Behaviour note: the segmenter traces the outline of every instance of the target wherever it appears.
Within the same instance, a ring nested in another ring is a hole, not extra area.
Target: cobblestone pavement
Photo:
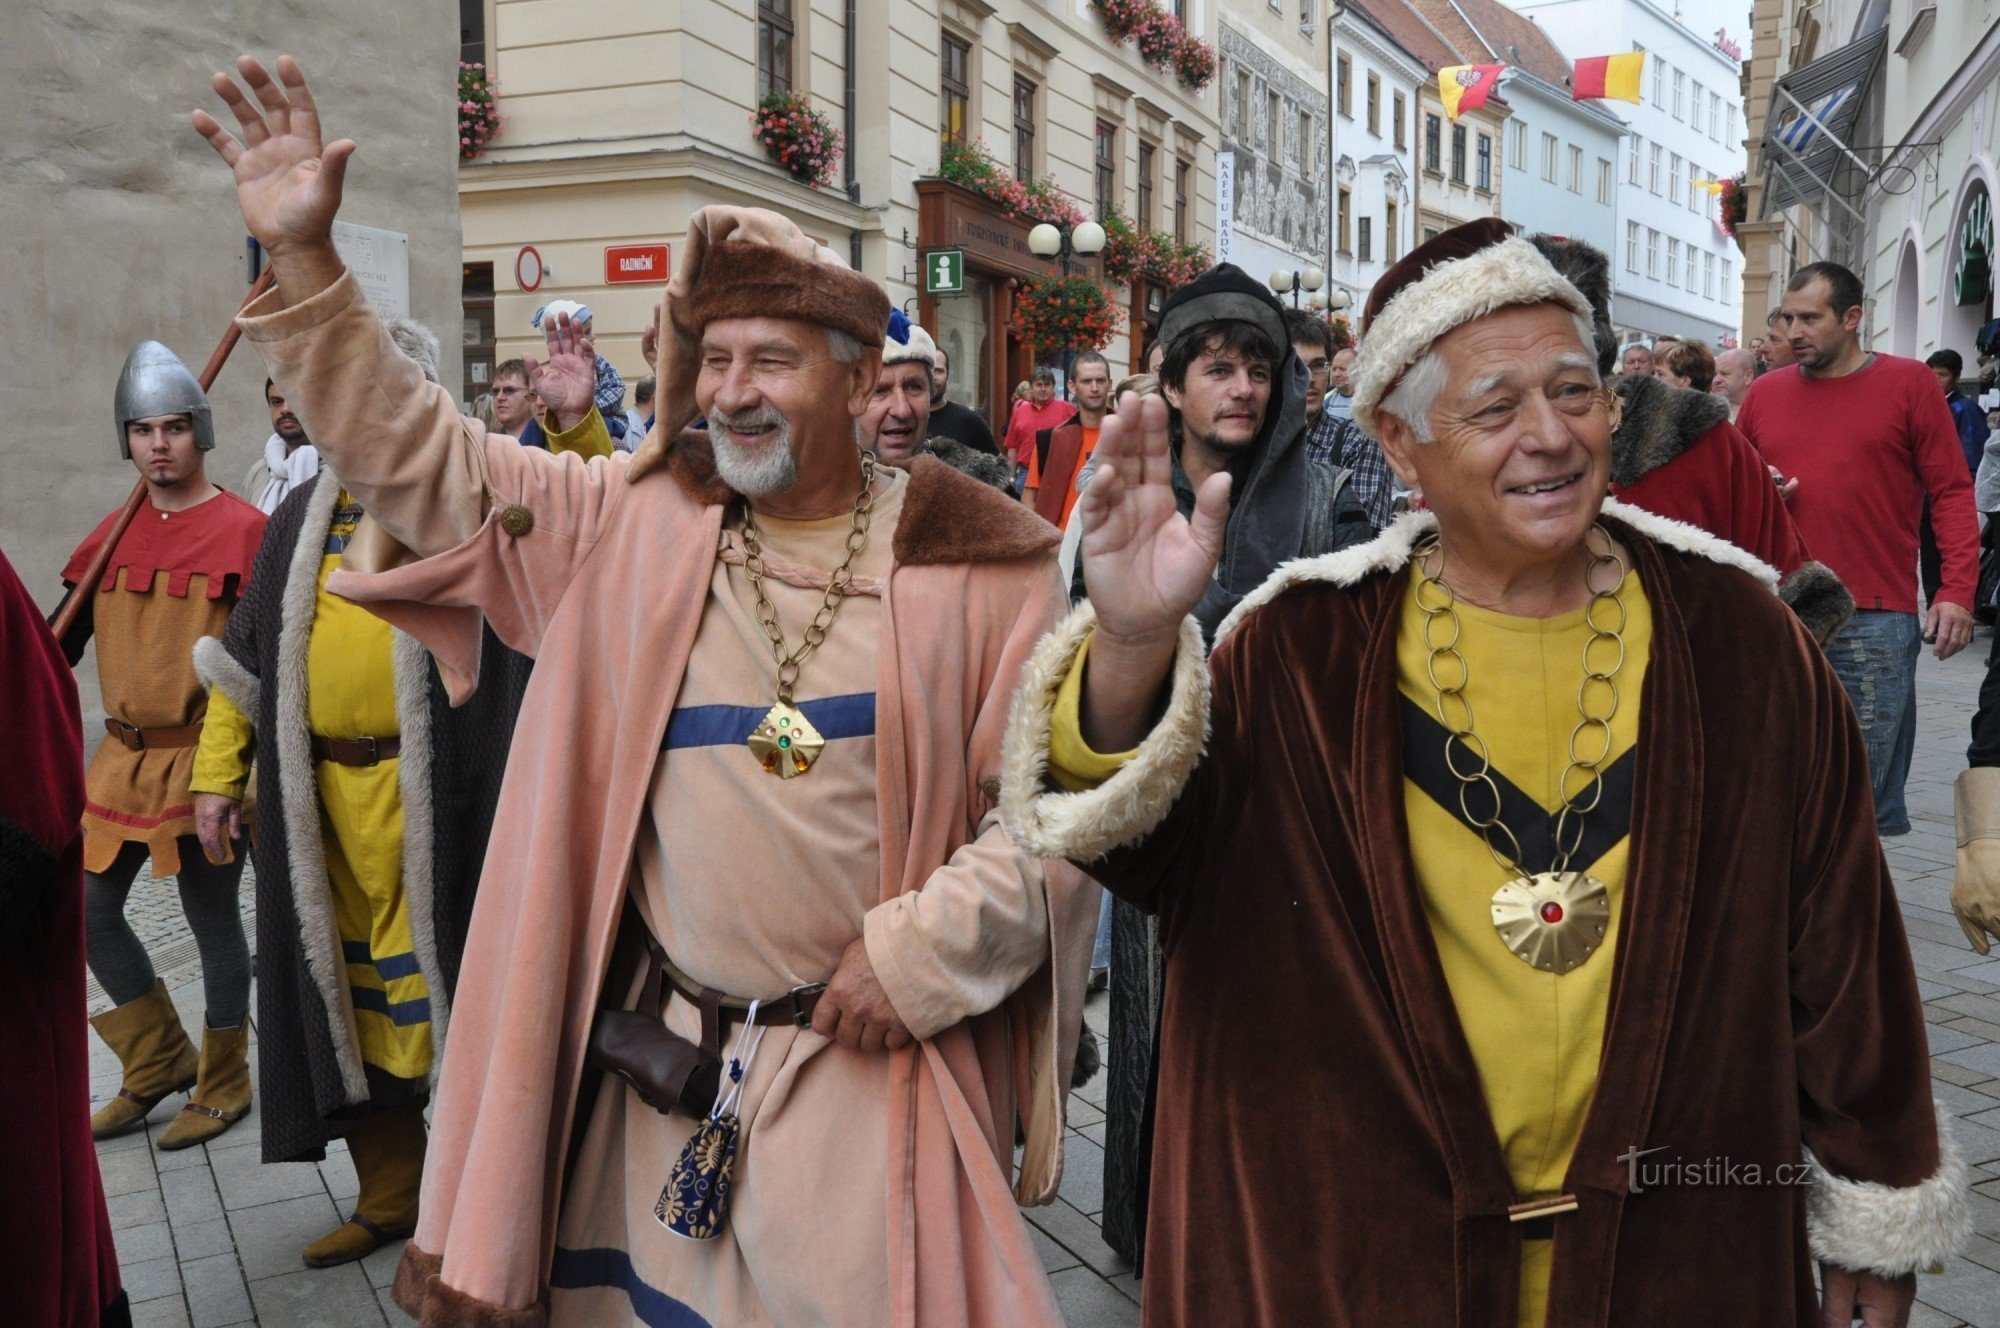
[[[258,1322],[273,1328],[380,1328],[409,1322],[387,1297],[399,1248],[387,1248],[361,1264],[319,1271],[303,1269],[298,1250],[343,1217],[357,1190],[352,1168],[338,1144],[320,1164],[259,1165],[254,1114],[212,1144],[172,1154],[155,1150],[151,1131],[105,1142],[98,1151],[137,1328],[209,1328]],[[1973,1198],[1979,1235],[1943,1275],[1923,1279],[1912,1328],[2000,1328],[2000,957],[1984,960],[1968,949],[1947,904],[1955,854],[1951,784],[1963,766],[1967,724],[1977,692],[1987,640],[1983,632],[1973,648],[1943,665],[1925,656],[1920,675],[1920,735],[1908,791],[1915,830],[1888,845],[1928,1013],[1936,1095],[1957,1120],[1958,1138],[1978,1177]],[[1138,1323],[1138,1283],[1097,1234],[1102,1197],[1102,1075],[1072,1098],[1067,1164],[1058,1202],[1027,1213],[1071,1328],[1120,1328]],[[134,890],[131,916],[153,950],[189,1028],[201,1020],[199,970],[170,885],[148,880]],[[93,1037],[93,1099],[99,1104],[117,1092],[116,1061]],[[1103,1034],[1107,1002],[1093,996],[1087,1018]],[[152,1114],[155,1128],[179,1108],[175,1097]]]

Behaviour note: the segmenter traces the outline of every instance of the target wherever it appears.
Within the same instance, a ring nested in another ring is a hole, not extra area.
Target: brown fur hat
[[[891,309],[888,298],[878,283],[846,266],[822,248],[818,262],[770,245],[730,238],[710,247],[686,296],[672,301],[672,317],[682,333],[695,338],[708,323],[721,318],[770,317],[810,322],[841,331],[866,348],[881,345]]]

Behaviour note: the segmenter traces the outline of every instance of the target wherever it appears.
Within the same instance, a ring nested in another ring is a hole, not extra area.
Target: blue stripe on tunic
[[[556,1247],[549,1280],[551,1289],[572,1289],[613,1288],[626,1292],[635,1317],[648,1328],[711,1328],[710,1322],[686,1305],[643,1282],[636,1273],[629,1255],[623,1250],[602,1247],[576,1250]]]
[[[666,750],[743,743],[772,707],[719,705],[681,707],[672,712],[663,745]],[[798,709],[827,742],[875,735],[875,693],[860,693],[817,699],[798,703]]]
[[[396,1026],[410,1026],[428,1022],[431,1016],[428,997],[405,1002],[391,1002],[386,992],[371,988],[349,986],[352,1000],[356,1010],[365,1010],[386,1016]]]
[[[421,970],[417,957],[412,953],[376,958],[367,943],[349,940],[343,940],[343,956],[347,963],[369,965],[375,968],[380,976],[386,981],[420,975]]]

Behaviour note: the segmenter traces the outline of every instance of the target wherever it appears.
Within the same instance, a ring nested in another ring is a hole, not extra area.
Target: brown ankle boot
[[[348,1138],[348,1147],[361,1188],[354,1213],[342,1226],[304,1248],[303,1257],[307,1267],[325,1267],[360,1260],[391,1241],[408,1237],[415,1230],[426,1143],[421,1101],[381,1111]]]
[[[220,1135],[246,1114],[251,1103],[251,1085],[248,1061],[248,1016],[236,1027],[220,1029],[204,1026],[197,1084],[188,1102],[157,1139],[157,1147],[170,1151],[189,1147]]]
[[[196,1084],[199,1056],[181,1024],[163,982],[156,981],[154,989],[142,997],[91,1018],[90,1023],[118,1057],[124,1074],[120,1093],[91,1116],[93,1138],[108,1138],[141,1124],[152,1109],[169,1094],[190,1089]]]

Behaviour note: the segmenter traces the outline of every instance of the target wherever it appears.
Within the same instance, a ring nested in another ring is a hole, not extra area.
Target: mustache
[[[733,432],[744,434],[755,434],[788,429],[789,422],[783,414],[770,406],[765,405],[749,410],[734,413],[718,409],[710,410],[710,420]]]

